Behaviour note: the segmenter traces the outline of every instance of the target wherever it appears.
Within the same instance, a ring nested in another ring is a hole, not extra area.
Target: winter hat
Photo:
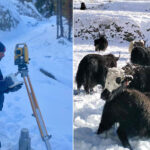
[[[0,52],[5,52],[6,50],[5,46],[0,42]]]

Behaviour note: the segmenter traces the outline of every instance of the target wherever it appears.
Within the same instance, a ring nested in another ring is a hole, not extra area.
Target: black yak
[[[111,92],[119,87],[126,76],[132,76],[133,79],[132,79],[128,85],[128,88],[133,89],[140,90],[138,91],[145,92],[150,92],[150,74],[150,66],[144,66],[129,64],[128,64],[122,68],[117,68],[116,67],[116,71],[118,69],[119,72],[123,72],[119,74],[118,73],[113,71],[114,72],[109,72],[106,77],[104,90],[102,91],[101,95],[107,97],[109,92]]]
[[[138,47],[133,48],[131,54],[131,58],[130,58],[132,63],[141,65],[145,66],[149,66],[150,64],[150,49],[149,48],[141,47],[138,46]]]
[[[131,150],[133,150],[128,140],[129,137],[139,136],[140,137],[150,137],[150,94],[143,94],[142,92],[132,89],[130,89],[126,88],[125,81],[120,87],[113,91],[111,93],[105,100],[106,100],[104,107],[100,124],[98,129],[97,134],[100,134],[110,129],[115,123],[119,123],[119,126],[117,130],[117,134],[123,146],[130,149]]]
[[[105,36],[104,35],[100,35],[100,37],[99,38],[94,40],[95,51],[105,51],[108,46],[108,42]]]
[[[111,54],[105,55],[92,54],[88,54],[80,61],[77,72],[76,77],[77,89],[80,90],[80,87],[83,85],[86,92],[87,93],[88,93],[94,89],[92,88],[98,84],[101,84],[103,88],[105,84],[105,80],[108,70],[107,66],[108,67],[110,68],[114,67],[117,67],[117,62],[120,56],[119,57],[115,57],[115,56]]]
[[[87,9],[86,8],[86,6],[84,2],[82,2],[81,5],[80,9],[83,10]]]
[[[129,47],[129,53],[131,53],[134,47],[139,47],[137,46],[141,47],[145,47],[145,43],[147,43],[143,40],[138,40],[140,41],[131,41]]]
[[[134,69],[133,79],[128,86],[128,88],[136,89],[142,92],[150,92],[150,66],[140,66]]]

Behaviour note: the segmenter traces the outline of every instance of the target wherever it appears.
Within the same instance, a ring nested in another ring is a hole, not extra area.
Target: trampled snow
[[[20,24],[19,22],[18,27],[9,31],[0,31],[0,41],[4,43],[6,47],[6,52],[5,56],[0,63],[0,68],[4,76],[5,76],[11,73],[16,73],[19,67],[14,65],[14,51],[16,43],[26,43],[28,47],[30,61],[28,66],[29,68],[29,76],[44,120],[48,133],[53,136],[50,140],[51,145],[53,150],[72,150],[72,43],[64,39],[56,39],[56,17],[52,17],[47,20],[39,21],[31,17],[23,15],[19,15]],[[2,150],[18,150],[18,144],[21,128],[28,128],[31,139],[31,145],[34,150],[46,150],[45,143],[42,141],[38,127],[35,119],[32,115],[32,111],[31,107],[25,86],[24,84],[19,91],[5,94],[5,98],[3,110],[0,113],[0,140],[2,144]],[[55,76],[56,80],[49,78],[40,72],[40,67],[46,70]],[[16,8],[13,12],[14,5],[13,8],[9,8],[15,17],[18,16],[16,13]],[[18,74],[18,79],[23,82],[23,78]],[[15,1],[8,1],[10,2],[16,2]],[[4,5],[6,2],[3,1]]]
[[[76,95],[77,86],[75,82],[75,77],[79,63],[85,55],[94,53],[99,54],[106,54],[111,53],[117,56],[121,53],[121,57],[117,63],[119,68],[125,65],[129,61],[130,55],[128,51],[129,43],[127,40],[124,40],[124,33],[130,32],[134,34],[136,39],[143,39],[147,41],[147,46],[150,46],[149,40],[150,38],[149,30],[150,26],[150,2],[145,0],[140,1],[128,0],[111,0],[110,2],[107,0],[74,0],[74,36],[75,34],[74,44],[73,75],[73,81],[74,97],[73,95],[74,103],[74,150],[124,150],[118,137],[115,130],[113,128],[109,131],[109,135],[106,139],[105,134],[101,135],[96,134],[100,121],[102,113],[103,107],[105,103],[100,97],[101,91],[101,86],[99,85],[94,88],[94,92],[90,94],[86,94],[82,86],[80,94]],[[109,45],[105,52],[95,52],[94,43],[94,39],[98,36],[98,32],[103,33],[104,29],[99,26],[103,23],[105,26],[110,25],[105,31],[105,33],[108,38]],[[129,140],[134,150],[149,150],[150,144],[150,139],[146,138],[140,139],[136,137]],[[81,1],[86,3],[87,10],[79,10]],[[113,25],[113,23],[122,28],[122,32],[117,32]],[[139,30],[141,33],[141,37],[134,31]]]

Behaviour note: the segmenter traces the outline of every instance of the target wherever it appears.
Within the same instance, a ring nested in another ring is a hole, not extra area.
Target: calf
[[[150,98],[144,94],[136,90],[125,88],[125,85],[124,85],[111,92],[111,99],[107,99],[106,103],[105,103],[104,107],[100,124],[98,129],[97,134],[100,134],[110,129],[115,123],[119,123],[119,126],[117,130],[117,134],[123,146],[130,149],[131,150],[133,150],[128,140],[128,137],[138,136],[143,137],[149,137],[150,135],[150,127],[149,129],[150,123]]]
[[[81,60],[79,64],[78,69],[76,76],[77,89],[80,90],[80,87],[83,85],[86,92],[87,93],[88,93],[94,89],[92,88],[98,84],[101,84],[103,88],[105,84],[105,81],[106,75],[108,71],[108,66],[109,68],[116,67],[117,67],[117,62],[120,57],[115,57],[115,56],[111,54],[105,55],[92,54],[88,54]]]
[[[82,2],[81,5],[80,10],[85,10],[86,8],[86,6],[84,2]]]
[[[105,51],[108,46],[108,42],[104,35],[101,35],[99,39],[95,39],[94,41],[95,51]]]

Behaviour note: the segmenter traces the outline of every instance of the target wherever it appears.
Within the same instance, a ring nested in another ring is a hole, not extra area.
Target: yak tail
[[[84,81],[84,69],[85,69],[82,63],[82,60],[79,64],[78,69],[76,74],[75,81],[77,83],[77,87],[79,90]]]
[[[79,82],[82,82],[82,71],[80,67],[79,66],[76,74],[75,81],[78,85]]]

